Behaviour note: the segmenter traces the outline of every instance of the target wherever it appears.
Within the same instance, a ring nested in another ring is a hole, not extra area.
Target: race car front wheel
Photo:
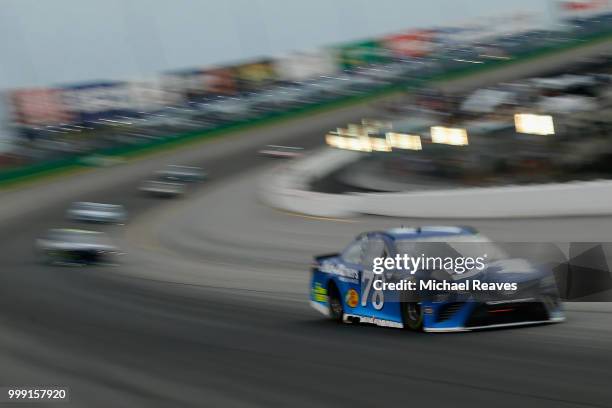
[[[337,322],[342,322],[344,313],[343,312],[343,307],[342,300],[340,296],[340,293],[338,289],[335,285],[332,285],[329,290],[329,311],[331,319]]]
[[[420,304],[416,302],[406,302],[402,304],[402,316],[404,327],[416,331],[421,331],[423,326],[423,314],[422,309]]]

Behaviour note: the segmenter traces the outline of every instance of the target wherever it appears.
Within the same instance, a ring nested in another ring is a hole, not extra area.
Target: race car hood
[[[483,271],[479,274],[477,279],[490,282],[511,282],[521,283],[541,278],[545,276],[545,271],[537,268],[530,262],[524,259],[516,258],[496,261],[489,263]]]
[[[452,273],[452,280],[478,279],[482,281],[497,282],[523,282],[541,278],[546,275],[546,271],[539,268],[527,260],[519,258],[514,258],[490,262],[486,264],[485,268],[481,270],[473,269],[461,274],[457,273]]]

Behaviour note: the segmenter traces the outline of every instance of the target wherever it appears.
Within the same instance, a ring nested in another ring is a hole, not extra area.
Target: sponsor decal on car
[[[336,275],[340,277],[340,280],[350,282],[358,282],[359,278],[359,272],[342,264],[337,264],[329,262],[324,262],[319,268],[320,272]]]
[[[312,291],[312,296],[314,301],[321,302],[328,302],[328,298],[327,289],[320,284],[322,283],[317,282],[313,288]]]
[[[346,303],[349,307],[353,308],[357,306],[359,302],[359,296],[356,290],[350,288],[347,292],[345,300],[346,300]]]
[[[367,316],[345,314],[345,320],[348,321],[355,318],[359,319],[359,323],[372,324],[383,327],[403,328],[403,324],[399,322]]]

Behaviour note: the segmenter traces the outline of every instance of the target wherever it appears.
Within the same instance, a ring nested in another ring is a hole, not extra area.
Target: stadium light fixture
[[[468,137],[466,129],[458,128],[451,128],[439,126],[433,126],[430,130],[431,138],[433,143],[442,144],[452,145],[457,146],[463,146],[468,145]]]
[[[335,147],[341,149],[366,152],[371,152],[373,148],[372,144],[367,136],[349,136],[332,132],[331,132],[326,135],[326,143],[330,146]],[[383,146],[378,147],[383,150],[384,146]]]
[[[421,136],[415,135],[406,134],[391,132],[387,132],[386,135],[387,143],[394,149],[417,150],[422,150]]]
[[[349,135],[354,136],[367,136],[368,133],[370,129],[369,129],[365,127],[360,124],[348,124],[347,127],[346,131]]]
[[[392,150],[392,146],[391,146],[386,138],[375,137],[371,137],[370,136],[369,141],[372,151],[383,152],[391,152]]]
[[[343,144],[343,137],[338,135],[338,134],[331,132],[327,134],[325,139],[327,144],[330,146],[338,148],[344,148]]]
[[[551,135],[555,134],[554,123],[552,116],[548,115],[524,114],[515,114],[514,116],[516,132],[520,133],[536,135]]]

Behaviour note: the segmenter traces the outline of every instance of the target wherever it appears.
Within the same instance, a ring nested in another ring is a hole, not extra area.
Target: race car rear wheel
[[[421,306],[418,302],[406,302],[402,304],[402,318],[404,326],[405,327],[411,330],[417,331],[421,331],[423,326],[423,314]]]
[[[333,283],[329,288],[329,314],[331,319],[337,322],[341,323],[343,320],[344,313],[342,301],[341,297],[340,292],[336,286]]]

